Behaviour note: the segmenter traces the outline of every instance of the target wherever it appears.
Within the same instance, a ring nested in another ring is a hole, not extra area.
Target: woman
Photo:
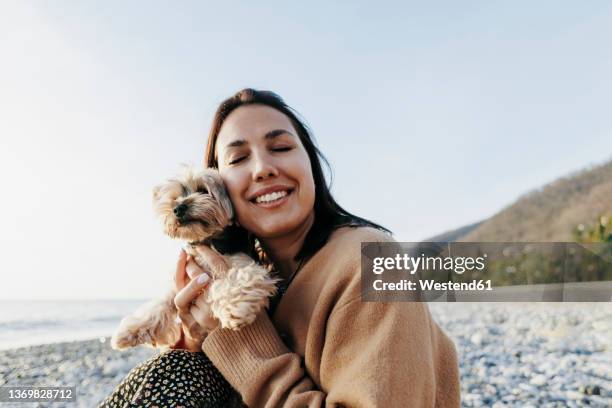
[[[236,221],[244,230],[249,242],[259,249],[260,260],[271,264],[282,281],[279,293],[268,313],[261,313],[254,323],[238,331],[220,329],[205,303],[196,301],[208,285],[210,270],[228,268],[222,258],[208,247],[199,247],[206,260],[206,265],[197,265],[182,252],[177,268],[176,282],[180,290],[175,299],[183,325],[183,339],[175,348],[203,352],[248,405],[255,407],[421,407],[459,407],[459,376],[454,345],[433,321],[425,303],[395,302],[361,302],[360,267],[360,242],[393,242],[384,228],[347,212],[334,201],[327,187],[316,147],[307,128],[290,108],[275,93],[245,89],[222,103],[215,116],[209,137],[205,160],[208,167],[218,168],[227,188],[236,213]],[[191,360],[202,354],[174,351]]]

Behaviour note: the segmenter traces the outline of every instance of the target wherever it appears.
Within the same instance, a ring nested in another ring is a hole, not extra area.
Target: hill
[[[612,216],[612,159],[606,163],[588,168],[568,175],[522,196],[515,202],[490,218],[483,221],[441,234],[427,241],[468,241],[491,242],[513,241],[534,242],[575,241],[573,233],[578,226],[582,225],[585,229],[592,228],[600,216]]]

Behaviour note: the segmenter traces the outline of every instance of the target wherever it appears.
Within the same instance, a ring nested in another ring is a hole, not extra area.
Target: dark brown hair
[[[331,175],[331,168],[327,160],[313,142],[312,133],[306,124],[299,119],[299,115],[295,110],[288,106],[280,96],[273,92],[245,88],[221,103],[216,112],[211,126],[204,160],[206,167],[219,168],[215,150],[219,132],[226,118],[236,109],[242,106],[255,104],[268,106],[281,112],[289,118],[297,133],[301,142],[304,146],[310,160],[315,187],[315,201],[314,206],[315,216],[314,223],[305,239],[304,245],[296,256],[296,260],[306,260],[316,253],[327,241],[333,231],[342,226],[370,226],[387,232],[391,232],[383,227],[370,221],[354,215],[343,209],[333,198],[322,168],[321,162],[325,163]],[[253,242],[252,236],[249,241]]]

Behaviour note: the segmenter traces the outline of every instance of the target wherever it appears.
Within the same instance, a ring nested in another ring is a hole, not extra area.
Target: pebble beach
[[[454,341],[459,353],[463,407],[612,407],[612,303],[430,303],[430,309],[436,321]],[[76,386],[78,401],[71,403],[52,403],[52,407],[93,407],[109,394],[132,367],[155,354],[153,349],[141,348],[120,352],[110,349],[108,336],[90,340],[24,347],[0,351],[0,385],[41,386]],[[0,407],[41,407],[50,405],[41,403],[0,403]]]

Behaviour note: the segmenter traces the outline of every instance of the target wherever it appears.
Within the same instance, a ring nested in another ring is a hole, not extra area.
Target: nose
[[[188,208],[188,206],[184,203],[179,204],[181,205],[176,206],[173,210],[173,212],[178,219],[182,218],[185,214]]]
[[[278,170],[270,161],[263,157],[259,157],[255,156],[254,161],[253,180],[257,181],[261,181],[267,178],[279,175],[278,174]]]

